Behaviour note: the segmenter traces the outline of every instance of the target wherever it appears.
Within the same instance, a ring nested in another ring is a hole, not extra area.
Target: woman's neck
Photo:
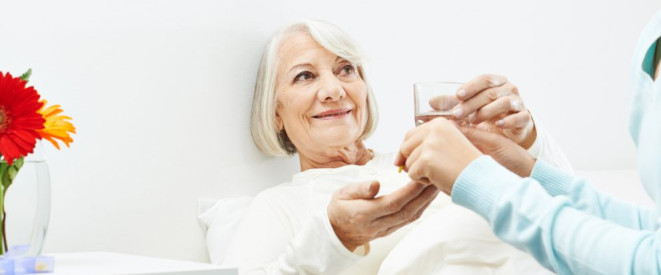
[[[349,146],[338,148],[337,149],[333,148],[323,152],[298,152],[299,155],[301,171],[317,168],[335,168],[347,165],[363,165],[365,164],[374,157],[372,150],[365,148],[362,140],[358,139],[355,143]]]

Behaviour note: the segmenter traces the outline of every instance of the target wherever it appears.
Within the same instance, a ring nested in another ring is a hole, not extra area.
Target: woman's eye
[[[311,72],[305,71],[296,75],[295,79],[294,77],[294,82],[298,82],[303,81],[314,78],[314,76]]]
[[[340,74],[343,75],[351,75],[355,73],[355,67],[352,65],[345,65],[345,66],[341,68],[341,70]]]

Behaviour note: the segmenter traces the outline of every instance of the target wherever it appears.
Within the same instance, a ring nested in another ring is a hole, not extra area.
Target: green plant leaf
[[[20,76],[20,80],[21,79],[25,81],[28,82],[30,77],[32,73],[31,67],[30,69]]]
[[[7,171],[9,167],[9,166],[6,162],[2,161],[0,161],[0,183],[2,184],[2,188],[5,188],[5,185],[8,185],[9,178],[8,175]],[[7,184],[6,183],[7,181]]]
[[[14,161],[11,166],[4,161],[0,161],[0,181],[2,185],[3,190],[7,190],[7,188],[11,185],[19,171],[24,163],[24,158],[19,158]]]

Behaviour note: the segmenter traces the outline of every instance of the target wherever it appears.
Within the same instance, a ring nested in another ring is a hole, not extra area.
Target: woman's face
[[[300,154],[308,154],[312,152],[330,152],[336,149],[354,144],[363,132],[366,116],[367,85],[358,73],[356,65],[330,52],[317,43],[308,33],[298,32],[287,35],[284,39],[278,53],[279,64],[277,68],[276,83],[277,100],[276,119],[280,130],[284,129]]]

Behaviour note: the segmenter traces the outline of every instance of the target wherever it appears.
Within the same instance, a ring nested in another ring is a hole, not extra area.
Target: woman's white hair
[[[366,82],[367,92],[367,116],[364,120],[364,129],[360,139],[366,139],[375,130],[378,118],[378,113],[375,99],[365,73],[366,57],[356,43],[343,31],[333,24],[321,21],[308,19],[299,19],[281,28],[273,35],[267,44],[261,59],[255,85],[250,124],[253,141],[260,150],[269,156],[284,156],[296,153],[296,148],[287,135],[285,131],[279,131],[276,122],[277,93],[276,88],[276,74],[278,63],[278,51],[284,37],[288,34],[299,32],[304,32],[310,34],[312,38],[324,48],[356,65],[360,76]]]

